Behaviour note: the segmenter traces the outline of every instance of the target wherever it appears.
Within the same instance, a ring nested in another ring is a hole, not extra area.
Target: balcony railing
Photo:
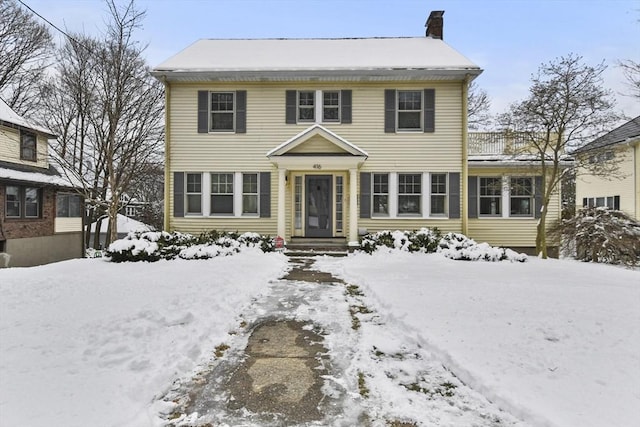
[[[529,154],[535,152],[529,139],[530,135],[514,132],[468,132],[468,155],[506,155]]]

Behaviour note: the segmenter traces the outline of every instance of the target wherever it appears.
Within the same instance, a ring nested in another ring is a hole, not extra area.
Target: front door
[[[332,175],[308,175],[306,178],[306,218],[305,237],[333,237],[332,220]]]

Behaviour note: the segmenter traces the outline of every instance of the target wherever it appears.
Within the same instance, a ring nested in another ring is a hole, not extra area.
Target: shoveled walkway
[[[344,290],[337,286],[343,283],[330,274],[311,270],[312,258],[291,258],[292,269],[282,279],[271,284],[272,292],[261,300],[256,300],[252,308],[257,318],[253,324],[243,321],[241,326],[247,330],[237,334],[246,336],[246,347],[242,349],[224,346],[218,349],[221,356],[211,368],[194,379],[181,382],[164,400],[172,400],[178,404],[167,417],[169,426],[265,426],[326,425],[343,412],[342,396],[338,394],[335,399],[328,398],[322,389],[324,382],[323,377],[332,372],[332,363],[324,346],[321,328],[311,322],[297,320],[301,311],[313,311],[311,304],[324,289],[329,287],[340,296]]]
[[[314,270],[314,257],[290,258],[291,270],[283,278],[270,282],[263,294],[257,296],[238,319],[238,327],[230,332],[227,341],[216,347],[214,359],[196,377],[178,380],[172,389],[154,405],[167,427],[268,426],[382,426],[401,427],[438,426],[519,427],[525,425],[461,382],[391,313],[377,313],[368,307],[366,298],[358,286],[344,283],[330,274]]]

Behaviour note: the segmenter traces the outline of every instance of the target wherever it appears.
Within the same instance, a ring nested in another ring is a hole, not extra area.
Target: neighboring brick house
[[[584,207],[603,206],[623,211],[637,220],[640,220],[640,116],[638,116],[582,147],[574,152],[579,165],[576,181],[576,203],[578,208]],[[612,159],[618,163],[619,171],[615,176],[604,176],[593,174],[587,166]]]
[[[330,238],[356,246],[362,232],[430,227],[467,234],[493,244],[522,248],[535,247],[535,234],[540,198],[536,191],[539,171],[533,162],[517,162],[517,167],[502,153],[470,152],[467,130],[467,101],[469,85],[483,70],[442,41],[443,11],[435,11],[428,16],[426,37],[323,39],[201,39],[156,67],[151,73],[166,85],[165,229],[196,233],[206,230],[252,231],[281,237],[287,242]],[[559,196],[550,208],[549,222],[559,216]]]
[[[0,252],[7,252],[11,257],[10,266],[32,266],[84,256],[83,229],[83,204],[81,199],[75,192],[69,180],[64,177],[48,162],[48,139],[55,137],[51,131],[32,124],[14,112],[4,101],[0,99],[0,200],[2,204],[0,211]]]

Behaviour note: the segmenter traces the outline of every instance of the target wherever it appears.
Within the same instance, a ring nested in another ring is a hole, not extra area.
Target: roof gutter
[[[272,82],[285,81],[334,81],[339,79],[365,81],[380,81],[394,79],[429,80],[461,80],[467,78],[473,79],[482,73],[481,68],[439,69],[431,68],[427,69],[369,69],[297,70],[292,69],[282,70],[155,70],[150,73],[160,81],[238,81]]]

